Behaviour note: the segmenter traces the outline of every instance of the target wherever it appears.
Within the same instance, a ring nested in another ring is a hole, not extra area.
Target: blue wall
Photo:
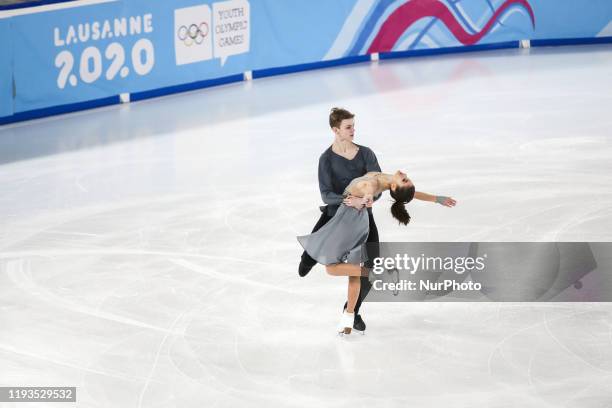
[[[12,115],[13,111],[12,100],[12,43],[10,36],[10,19],[0,19],[0,118]]]
[[[612,2],[605,0],[266,0],[196,1],[192,0],[118,0],[113,2],[84,6],[73,4],[69,8],[21,15],[0,19],[0,123],[82,108],[94,103],[117,103],[119,93],[129,93],[142,97],[215,84],[220,77],[223,81],[240,80],[242,72],[255,70],[255,77],[283,72],[279,67],[311,68],[337,62],[361,61],[374,51],[386,55],[481,48],[491,44],[517,45],[517,39],[592,39],[612,34],[601,31],[612,22]],[[16,92],[13,97],[13,77]]]

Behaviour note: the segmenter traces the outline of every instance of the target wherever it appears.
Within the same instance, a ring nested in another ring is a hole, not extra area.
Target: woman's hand
[[[456,200],[452,199],[454,198],[443,196],[437,196],[435,201],[437,203],[447,207],[454,207],[456,204]]]

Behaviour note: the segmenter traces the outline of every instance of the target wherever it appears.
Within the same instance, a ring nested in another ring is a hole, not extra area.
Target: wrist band
[[[436,196],[436,203],[443,205],[444,203],[449,197],[443,196]]]

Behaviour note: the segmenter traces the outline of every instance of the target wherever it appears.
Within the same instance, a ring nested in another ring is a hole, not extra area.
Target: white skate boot
[[[338,326],[338,333],[341,335],[347,335],[351,333],[353,327],[354,319],[354,313],[349,313],[345,310],[342,315],[342,317]]]

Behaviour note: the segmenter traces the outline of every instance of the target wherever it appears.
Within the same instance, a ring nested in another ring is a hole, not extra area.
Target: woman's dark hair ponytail
[[[414,185],[410,187],[396,188],[395,191],[390,190],[390,194],[395,201],[391,207],[391,212],[393,217],[398,220],[400,224],[406,225],[410,222],[411,218],[406,209],[405,204],[409,202],[413,199],[415,193],[415,189]]]
[[[393,217],[399,221],[399,223],[406,225],[410,222],[411,218],[407,211],[403,202],[399,201],[395,201],[391,207],[391,212]]]

